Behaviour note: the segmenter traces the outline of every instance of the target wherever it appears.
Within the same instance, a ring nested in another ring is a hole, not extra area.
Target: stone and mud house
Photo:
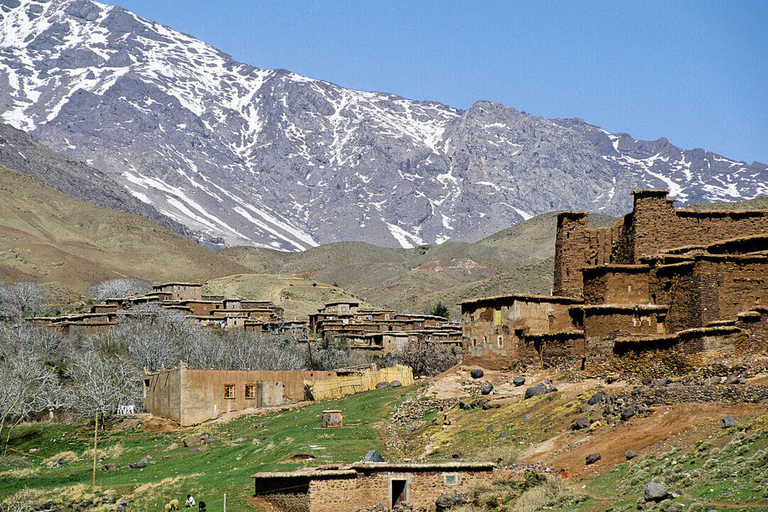
[[[374,509],[382,504],[388,511],[399,505],[407,505],[416,509],[428,509],[434,506],[435,502],[440,495],[453,492],[467,492],[473,484],[480,482],[489,484],[498,477],[493,463],[452,462],[446,463],[407,463],[361,462],[333,469],[323,468],[313,468],[292,472],[255,473],[252,477],[255,483],[255,495],[270,502],[282,510],[317,512],[354,512],[361,509]]]
[[[716,352],[765,352],[768,327],[768,212],[759,210],[676,210],[664,190],[634,190],[634,210],[608,228],[591,228],[585,212],[564,212],[558,215],[553,296],[506,296],[462,301],[462,345],[466,357],[502,356],[510,363],[557,364],[566,361],[583,365],[674,354],[679,364],[697,364]]]
[[[402,349],[410,342],[424,340],[459,348],[461,344],[461,325],[441,317],[431,315],[407,314],[397,313],[391,310],[367,307],[361,307],[360,303],[355,301],[339,301],[325,304],[317,313],[309,316],[309,335],[328,343],[344,342],[353,352],[364,352],[384,355]]]

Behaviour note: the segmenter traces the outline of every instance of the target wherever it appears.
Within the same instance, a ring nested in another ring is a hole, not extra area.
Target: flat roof
[[[485,297],[474,299],[468,299],[460,301],[457,304],[461,305],[488,302],[492,302],[504,300],[517,300],[533,302],[549,302],[567,304],[574,304],[583,303],[583,299],[571,297],[557,296],[533,295],[511,294],[509,295],[504,295]]]

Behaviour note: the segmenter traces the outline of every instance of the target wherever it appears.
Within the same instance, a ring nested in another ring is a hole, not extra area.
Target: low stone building
[[[472,485],[478,482],[490,483],[495,479],[494,464],[490,463],[453,462],[428,464],[409,463],[362,462],[333,469],[312,469],[290,472],[257,473],[252,476],[255,483],[255,496],[263,498],[282,510],[314,512],[355,512],[363,508],[373,508],[382,505],[389,511],[398,505],[428,509],[434,507],[435,502],[440,495],[453,492],[467,492]]]

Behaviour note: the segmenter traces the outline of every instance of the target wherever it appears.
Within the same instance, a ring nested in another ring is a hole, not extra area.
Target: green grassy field
[[[389,458],[383,437],[375,425],[390,416],[408,392],[409,387],[391,390],[376,390],[344,398],[264,415],[245,415],[226,423],[216,423],[184,432],[152,433],[141,426],[125,429],[111,428],[102,433],[98,446],[99,467],[111,463],[119,467],[135,463],[148,455],[150,463],[143,469],[97,470],[97,493],[91,493],[93,429],[91,425],[74,426],[40,423],[19,426],[12,434],[9,454],[18,466],[0,468],[0,497],[6,497],[25,488],[33,489],[37,501],[60,500],[79,503],[96,495],[129,496],[132,511],[162,510],[163,504],[174,497],[182,501],[189,491],[208,504],[208,510],[222,510],[224,494],[227,494],[228,510],[254,510],[245,500],[253,495],[251,474],[261,471],[293,470],[308,465],[359,462],[369,450],[376,449]],[[206,446],[206,451],[191,451],[181,443],[181,437],[205,432],[218,441]],[[320,419],[324,409],[342,409],[344,416],[344,427],[336,429],[320,429]],[[48,464],[66,456],[68,451],[77,459],[64,465]],[[166,450],[175,441],[179,448]],[[101,506],[114,511],[114,504]],[[306,461],[305,456],[315,457]]]

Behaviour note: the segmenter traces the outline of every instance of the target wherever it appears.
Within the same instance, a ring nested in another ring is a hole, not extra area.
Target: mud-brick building
[[[320,381],[338,376],[335,371],[306,371],[212,370],[189,369],[182,361],[176,368],[150,372],[145,371],[144,380],[144,409],[153,415],[171,419],[183,426],[194,425],[216,417],[223,413],[255,407],[266,407],[279,406],[287,400],[303,400],[305,395],[305,381]]]
[[[569,297],[526,295],[507,295],[460,301],[462,316],[462,342],[465,354],[471,357],[477,357],[493,355],[511,359],[532,362],[539,361],[543,346],[548,343],[553,346],[560,345],[565,353],[572,353],[574,357],[583,353],[583,335],[574,325],[570,310],[573,305],[581,304],[583,300]]]
[[[511,362],[574,360],[581,354],[581,362],[615,361],[625,357],[642,357],[663,353],[676,353],[678,362],[702,360],[719,350],[743,355],[766,350],[766,339],[763,324],[768,291],[768,211],[676,210],[663,190],[636,190],[633,211],[608,228],[593,228],[588,225],[588,214],[581,212],[564,212],[558,215],[554,277],[554,297],[538,297],[535,304],[521,296],[495,297],[462,302],[464,353],[470,356],[499,355]]]
[[[363,508],[371,509],[383,504],[389,511],[397,505],[408,505],[416,509],[431,509],[440,495],[452,492],[465,492],[476,482],[491,483],[495,476],[493,463],[457,463],[415,464],[375,462],[363,462],[335,469],[312,469],[293,472],[257,473],[252,476],[255,483],[255,495],[269,501],[281,510],[316,512],[354,512]]]

